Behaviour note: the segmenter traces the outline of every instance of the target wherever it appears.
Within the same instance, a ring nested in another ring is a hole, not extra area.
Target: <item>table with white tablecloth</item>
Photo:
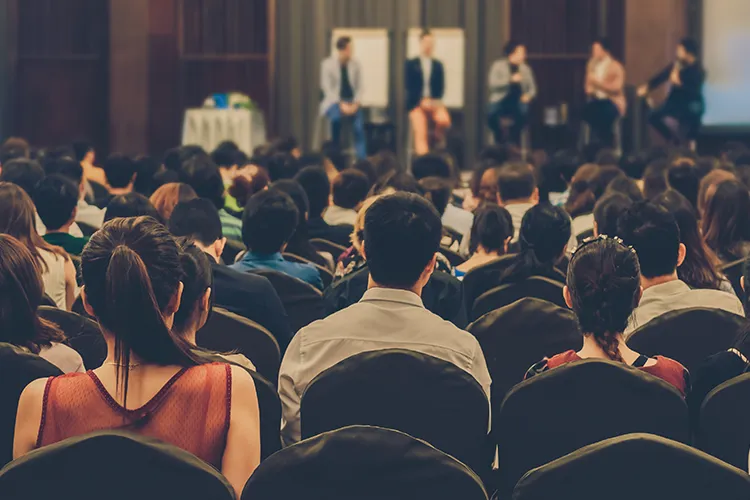
[[[223,109],[197,108],[195,109],[186,109],[183,126],[182,145],[198,145],[210,152],[223,141],[234,141],[242,151],[251,156],[253,149],[266,143],[266,132],[264,118],[262,112],[254,110],[238,109]]]

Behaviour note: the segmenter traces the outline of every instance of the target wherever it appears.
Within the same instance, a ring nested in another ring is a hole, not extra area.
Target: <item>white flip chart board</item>
[[[447,28],[445,29],[430,29],[435,41],[434,57],[442,62],[445,70],[445,91],[443,102],[447,108],[464,108],[465,55],[465,37],[464,30],[459,28]],[[423,28],[413,28],[408,31],[407,48],[407,58],[411,59],[419,55],[420,38]]]
[[[361,103],[362,107],[381,108],[389,107],[389,77],[390,41],[388,29],[335,28],[331,38],[331,53],[336,54],[335,44],[338,38],[344,36],[351,37],[353,44],[353,59],[359,62],[362,70],[363,84],[363,92]]]

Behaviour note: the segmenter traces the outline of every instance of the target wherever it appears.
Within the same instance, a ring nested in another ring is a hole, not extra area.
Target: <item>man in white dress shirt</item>
[[[317,375],[341,361],[359,353],[394,348],[411,350],[436,357],[451,363],[471,374],[480,383],[489,400],[491,382],[483,352],[475,337],[425,309],[420,296],[434,269],[442,233],[440,217],[433,206],[423,198],[414,194],[398,193],[378,199],[365,213],[364,248],[370,274],[368,290],[359,302],[299,331],[288,347],[280,368],[279,393],[282,405],[282,439],[286,446],[300,440],[300,404],[303,393]]]

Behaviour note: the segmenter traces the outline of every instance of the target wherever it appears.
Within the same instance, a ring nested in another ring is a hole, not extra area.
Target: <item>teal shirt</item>
[[[48,233],[43,236],[43,238],[46,242],[52,245],[61,247],[70,255],[80,256],[85,246],[90,241],[88,237],[79,238],[66,233]]]
[[[294,263],[285,260],[281,253],[277,253],[268,255],[255,254],[248,251],[241,260],[229,267],[240,272],[249,272],[260,269],[267,269],[280,272],[291,276],[301,280],[315,287],[320,290],[323,290],[323,283],[318,270],[311,264]]]

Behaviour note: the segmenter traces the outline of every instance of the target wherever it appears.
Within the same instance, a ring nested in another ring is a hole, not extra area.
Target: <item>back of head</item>
[[[642,275],[647,278],[654,278],[673,274],[676,270],[680,243],[680,231],[674,216],[665,209],[649,202],[640,202],[635,204],[620,216],[617,226],[617,234],[626,244],[635,248],[640,262]]]
[[[194,199],[198,197],[195,191],[189,185],[182,183],[168,183],[160,187],[153,193],[149,199],[157,211],[160,215],[162,220],[167,221],[170,219],[173,210],[178,203]]]
[[[114,188],[125,188],[133,182],[136,174],[136,164],[132,158],[124,154],[114,153],[107,157],[103,164],[103,168],[108,184]]]
[[[371,184],[367,176],[363,173],[354,169],[345,169],[339,173],[333,182],[332,187],[333,202],[336,206],[347,209],[354,209],[363,202],[371,188]]]
[[[302,169],[294,178],[303,188],[307,194],[310,207],[310,219],[320,218],[325,210],[329,205],[329,201],[331,189],[330,181],[324,168],[320,167],[310,166]]]
[[[211,200],[219,211],[224,207],[224,183],[218,168],[208,156],[204,154],[197,154],[190,159],[183,163],[180,172],[180,181],[190,186],[200,198],[205,198]]]
[[[270,179],[265,168],[253,165],[249,168],[255,168],[254,172],[250,175],[240,174],[233,178],[232,185],[227,189],[228,193],[236,199],[238,206],[244,207],[250,197],[256,193],[266,189],[270,183]]]
[[[432,202],[432,203],[440,215],[444,215],[452,195],[451,185],[449,181],[440,177],[427,177],[419,181],[420,186],[424,192],[427,199]]]
[[[273,183],[270,187],[271,190],[275,190],[288,195],[294,202],[299,212],[299,223],[304,222],[309,214],[309,200],[305,191],[302,187],[299,182],[289,179],[285,179]]]
[[[30,159],[30,147],[28,142],[24,139],[17,137],[10,137],[0,145],[0,165],[5,166],[6,162],[16,159]]]
[[[106,208],[104,220],[109,221],[118,218],[125,218],[145,216],[151,217],[162,223],[161,216],[149,199],[139,193],[131,192],[131,193],[116,196],[110,200]]]
[[[29,196],[33,196],[35,188],[44,177],[45,173],[39,162],[32,160],[19,158],[2,163],[2,171],[0,171],[0,182],[6,182],[14,184],[18,186],[26,192]]]
[[[187,345],[172,334],[169,321],[179,302],[179,284],[182,277],[179,247],[166,228],[150,217],[111,220],[92,236],[81,257],[81,267],[84,284],[84,302],[97,319],[103,330],[115,340],[114,361],[117,373],[117,389],[126,399],[129,368],[131,355],[140,362],[159,365],[193,366],[196,362]]]
[[[213,287],[213,273],[209,257],[201,250],[189,242],[182,242],[182,251],[180,257],[182,276],[183,289],[180,306],[174,316],[173,331],[180,336],[184,336],[190,331],[196,331],[204,325],[211,310],[213,293],[209,298],[205,308],[200,307],[208,289]]]
[[[518,47],[522,45],[519,41],[515,40],[511,40],[506,43],[504,47],[503,52],[506,57],[509,56],[515,52]]]
[[[438,177],[446,179],[452,179],[452,171],[450,163],[447,161],[440,155],[432,153],[416,157],[412,162],[412,175],[418,180],[428,177]]]
[[[47,175],[62,175],[72,180],[76,185],[80,185],[83,180],[83,169],[80,162],[66,156],[61,158],[51,159],[44,164],[44,168]]]
[[[39,183],[35,192],[33,199],[38,214],[47,229],[51,231],[58,230],[72,221],[74,211],[77,205],[79,196],[79,186],[70,179],[64,176],[55,174],[48,176]]]
[[[596,200],[600,199],[604,194],[611,182],[617,178],[626,177],[620,168],[612,165],[602,166],[593,177],[590,182],[590,186]]]
[[[635,180],[626,176],[619,176],[610,182],[605,193],[605,197],[608,194],[613,192],[622,194],[628,197],[634,202],[643,201],[644,199],[643,193]]]
[[[568,268],[567,285],[573,309],[578,319],[582,332],[586,335],[592,335],[597,343],[611,360],[622,361],[619,351],[619,340],[617,336],[625,330],[640,293],[640,269],[638,257],[633,249],[626,247],[616,238],[600,238],[582,244],[573,255]]]
[[[294,157],[287,153],[275,153],[268,158],[266,165],[271,181],[273,182],[284,179],[293,179],[299,170],[299,163]]]
[[[228,168],[237,165],[241,158],[240,154],[241,152],[236,144],[230,141],[226,141],[218,146],[210,155],[214,163],[221,168]]]
[[[0,185],[0,233],[10,235],[18,239],[29,248],[35,246],[42,241],[35,229],[35,208],[29,195],[18,186],[7,182],[2,182]]]
[[[136,167],[136,179],[134,185],[134,190],[149,197],[157,188],[166,183],[165,180],[171,176],[177,177],[175,172],[171,172],[163,169],[161,163],[153,157],[149,156],[140,156],[135,159]]]
[[[377,178],[378,179],[382,178],[395,172],[401,172],[403,169],[396,156],[393,152],[386,150],[382,150],[370,158],[370,160],[375,170]]]
[[[640,179],[642,178],[647,165],[646,153],[642,152],[639,153],[621,157],[620,166],[627,176],[633,179]]]
[[[701,181],[699,185],[697,209],[698,209],[699,214],[704,215],[707,206],[710,200],[714,195],[717,185],[725,181],[732,180],[736,180],[734,173],[721,169],[715,169],[708,173]]]
[[[83,161],[89,153],[94,153],[94,148],[92,143],[88,141],[76,141],[71,144],[71,147],[74,153],[74,159],[79,163]]]
[[[351,168],[362,173],[366,176],[370,184],[371,185],[375,183],[378,179],[377,171],[376,171],[374,166],[370,159],[360,159],[355,162]]]
[[[487,253],[496,252],[500,255],[505,254],[506,244],[514,233],[512,218],[509,212],[504,208],[497,205],[488,204],[479,208],[474,214],[474,219],[471,231],[470,240],[470,252],[473,254],[481,246]]]
[[[590,213],[594,208],[596,200],[592,186],[592,181],[599,171],[600,167],[595,164],[588,163],[579,167],[576,172],[571,181],[569,196],[565,206],[566,211],[573,217]]]
[[[439,215],[433,206],[419,195],[407,193],[398,193],[380,198],[369,207],[365,215],[364,234],[364,249],[371,277],[374,282],[383,287],[402,289],[411,289],[417,284],[439,248],[442,235],[442,224]]]
[[[643,189],[644,197],[648,200],[653,199],[668,189],[667,171],[669,165],[666,160],[657,160],[648,164],[643,175]]]
[[[694,161],[689,159],[681,158],[672,163],[667,174],[668,181],[670,186],[682,194],[693,206],[697,207],[697,202],[700,180],[699,173]]]
[[[390,194],[401,192],[422,195],[423,191],[417,180],[410,174],[403,172],[393,172],[385,177],[380,179],[372,188],[370,193],[371,195]]]
[[[621,214],[633,205],[633,200],[623,194],[615,192],[611,192],[602,197],[595,206],[594,211],[594,219],[596,223],[598,234],[607,235],[612,237],[617,235],[617,222]]]
[[[278,190],[268,190],[256,194],[248,200],[244,210],[243,217],[242,231],[243,241],[250,251],[257,254],[268,255],[280,252],[295,232],[298,222],[299,212],[294,202],[290,196]]]
[[[536,182],[532,168],[527,164],[523,162],[513,162],[503,165],[498,171],[497,179],[498,189],[498,194],[502,203],[505,204],[510,202],[526,200],[532,197],[536,189]]]
[[[696,39],[690,37],[686,37],[680,41],[680,45],[684,48],[686,52],[697,58],[699,55],[699,45]]]
[[[728,180],[717,185],[715,192],[708,202],[703,219],[703,234],[708,245],[722,257],[735,258],[739,259],[745,255],[737,255],[734,247],[745,242],[750,242],[750,193],[745,185],[738,181]]]
[[[169,220],[169,230],[175,237],[184,237],[197,242],[204,246],[208,246],[223,238],[221,221],[216,207],[208,200],[198,198],[178,203],[175,207]]]

